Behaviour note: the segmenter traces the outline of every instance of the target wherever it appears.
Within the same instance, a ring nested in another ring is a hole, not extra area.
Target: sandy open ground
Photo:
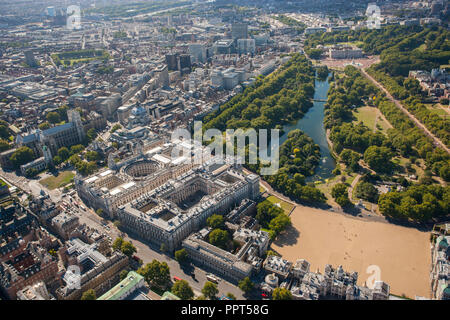
[[[272,244],[272,248],[279,253],[286,259],[293,262],[302,258],[310,262],[312,271],[319,269],[322,274],[327,263],[336,267],[341,264],[346,271],[357,271],[359,275],[358,284],[362,285],[374,272],[366,273],[367,268],[372,265],[378,265],[381,271],[381,279],[391,285],[391,293],[399,295],[403,294],[411,298],[418,296],[430,297],[430,287],[429,274],[431,263],[429,233],[386,223],[369,221],[323,210],[307,207],[299,206],[291,213],[292,227],[276,241]]]

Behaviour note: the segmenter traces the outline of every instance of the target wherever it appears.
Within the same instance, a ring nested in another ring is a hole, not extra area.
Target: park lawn
[[[359,47],[363,45],[364,43],[361,41],[351,41],[349,42],[341,42],[338,44],[342,45],[346,45]]]
[[[378,119],[376,123],[377,129],[378,130],[386,134],[388,129],[391,128],[388,122],[383,119],[384,118],[378,117]]]
[[[69,171],[63,171],[56,177],[50,177],[40,180],[39,183],[44,186],[51,190],[63,187],[68,184],[71,183],[75,174],[73,172]]]
[[[270,201],[271,203],[275,204],[279,203],[280,207],[284,210],[286,214],[289,214],[292,209],[295,206],[275,196],[271,195],[266,200]]]
[[[331,205],[332,203],[328,200],[332,199],[331,192],[334,185],[338,183],[342,183],[342,177],[345,177],[345,182],[349,187],[353,181],[356,177],[357,175],[356,173],[352,173],[348,174],[341,168],[342,174],[328,179],[326,181],[319,184],[316,184],[316,188],[320,190],[325,195],[327,199],[327,203]]]
[[[432,113],[436,114],[440,117],[445,118],[449,118],[449,114],[441,107],[439,105],[427,104],[426,105],[427,109],[431,111]]]
[[[410,160],[409,159],[405,159],[407,158],[397,156],[392,159],[393,162],[403,167],[405,167],[406,163]]]
[[[73,59],[69,59],[70,63],[70,66],[73,66],[74,64],[81,63],[86,63],[96,60],[98,60],[98,57],[92,57],[90,58],[85,58]],[[64,65],[64,60],[63,63]]]
[[[356,119],[354,122],[356,123],[354,124],[361,122],[370,129],[373,130],[375,126],[375,121],[377,116],[377,112],[378,112],[376,108],[367,106],[362,107],[358,108],[352,112]]]

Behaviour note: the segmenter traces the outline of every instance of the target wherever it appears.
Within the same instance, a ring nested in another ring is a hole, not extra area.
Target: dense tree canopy
[[[95,300],[97,299],[95,291],[92,289],[90,289],[86,291],[82,294],[81,300]]]
[[[439,185],[419,185],[410,187],[406,190],[401,192],[394,191],[383,194],[379,197],[378,205],[381,213],[388,217],[401,220],[407,220],[409,219],[421,222],[429,221],[434,218],[445,217],[450,211],[450,187],[443,187]]]
[[[166,262],[160,262],[156,260],[151,261],[153,262],[147,264],[143,267],[139,268],[137,272],[144,277],[148,284],[154,285],[160,288],[166,287],[170,282],[170,270]]]
[[[393,155],[390,149],[386,147],[371,146],[366,149],[364,156],[364,160],[371,168],[377,172],[389,173],[392,169],[391,159]]]
[[[204,286],[202,289],[202,293],[205,297],[210,299],[214,299],[219,292],[219,291],[216,284],[209,281],[205,282]]]
[[[378,198],[379,194],[377,189],[372,185],[374,184],[367,182],[363,181],[359,181],[355,188],[355,195],[359,198],[366,200],[373,203],[377,203]]]
[[[182,249],[175,251],[175,258],[180,264],[185,263],[188,259],[188,254],[186,250],[186,249],[182,248],[184,249]]]
[[[215,229],[210,232],[209,237],[209,243],[225,250],[229,240],[229,236],[228,231],[219,229]]]
[[[33,159],[34,161],[34,155],[33,151],[28,147],[24,146],[19,148],[11,155],[10,160],[13,165],[17,168],[18,168],[22,165],[32,161]]]
[[[172,287],[171,292],[181,299],[184,300],[189,300],[193,298],[194,297],[194,293],[188,282],[185,280],[177,280]]]
[[[224,229],[225,227],[225,223],[224,219],[222,215],[214,214],[213,215],[207,218],[207,225],[213,229]]]
[[[239,288],[245,293],[247,294],[251,292],[252,291],[254,287],[254,283],[251,281],[249,277],[245,277],[244,279],[239,281],[238,284]]]
[[[335,185],[334,185],[331,192],[332,196],[335,200],[341,207],[345,207],[351,205],[351,202],[348,197],[348,186],[343,183],[339,183]]]
[[[272,299],[275,300],[292,300],[292,295],[290,291],[288,289],[284,288],[275,288],[272,294]]]

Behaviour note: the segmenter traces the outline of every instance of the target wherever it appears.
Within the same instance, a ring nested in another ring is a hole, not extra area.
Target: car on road
[[[207,280],[212,282],[217,283],[219,282],[219,279],[214,276],[210,274],[207,274],[206,276]]]

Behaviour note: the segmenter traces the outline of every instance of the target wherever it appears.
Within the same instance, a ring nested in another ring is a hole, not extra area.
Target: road
[[[397,100],[376,80],[371,76],[362,68],[361,67],[361,72],[380,89],[384,92],[389,99],[404,113],[422,130],[431,138],[436,146],[440,146],[442,148],[448,153],[450,154],[450,149],[438,138],[432,133],[416,118]]]
[[[84,223],[88,226],[96,229],[109,237],[114,241],[119,236],[123,237],[125,241],[130,241],[137,249],[136,255],[142,260],[144,264],[152,262],[155,259],[162,262],[166,262],[169,266],[172,278],[176,276],[187,281],[192,288],[196,296],[201,295],[201,290],[207,280],[206,278],[207,272],[204,270],[192,265],[182,268],[178,262],[173,258],[160,252],[158,248],[132,235],[117,229],[112,222],[101,218],[91,209],[84,206],[87,210],[75,210],[74,213],[79,217],[80,223]],[[219,296],[231,293],[238,299],[244,300],[242,292],[237,286],[222,279],[218,282]],[[81,200],[76,194],[71,197],[79,204],[83,204]],[[70,197],[66,196],[68,203]],[[195,274],[195,279],[190,275]],[[216,279],[219,277],[215,275]]]
[[[159,252],[159,250],[135,237],[127,234],[124,238],[127,241],[131,241],[134,246],[136,247],[137,251],[136,255],[141,259],[142,259],[144,264],[151,262],[155,259],[161,262],[166,262],[170,268],[171,276],[172,277],[176,276],[187,281],[192,288],[196,296],[201,295],[201,290],[207,280],[206,276],[208,272],[202,269],[192,265],[182,268],[178,262],[171,257]],[[231,293],[239,300],[244,300],[241,290],[235,285],[222,279],[218,283],[219,292],[218,297]],[[215,278],[219,278],[218,276],[214,274]],[[195,278],[191,277],[194,273]]]

